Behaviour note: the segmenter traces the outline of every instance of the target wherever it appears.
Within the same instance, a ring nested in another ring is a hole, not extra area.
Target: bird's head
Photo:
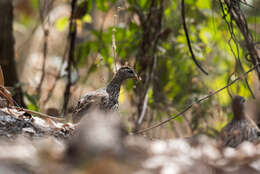
[[[235,96],[232,101],[232,109],[234,114],[234,118],[240,119],[244,117],[244,105],[245,101],[246,101],[244,97],[240,96]]]
[[[134,79],[138,80],[138,76],[137,75],[132,68],[131,68],[127,66],[123,66],[125,67],[121,67],[116,74],[116,76],[117,76],[121,79],[125,80],[130,78],[134,78]]]

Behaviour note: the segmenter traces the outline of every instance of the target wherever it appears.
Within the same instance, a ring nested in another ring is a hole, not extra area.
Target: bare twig
[[[153,60],[152,68],[151,73],[150,72],[148,76],[147,74],[147,78],[149,78],[145,81],[147,81],[147,87],[145,91],[145,96],[143,100],[142,110],[139,118],[137,123],[138,123],[139,126],[143,121],[144,117],[145,116],[148,102],[148,94],[150,87],[151,89],[150,84],[152,79],[153,81],[154,76],[154,72],[156,67],[157,61],[157,55],[154,55]],[[155,52],[155,47],[154,49],[154,54]]]
[[[0,64],[0,85],[3,86],[4,86],[4,79],[3,72]]]
[[[237,81],[242,79],[249,73],[255,69],[260,65],[260,63],[258,63],[250,69],[242,74],[234,80],[229,83],[225,86],[219,89],[200,99],[187,106],[187,107],[180,112],[174,116],[173,116],[166,120],[156,124],[155,125],[139,131],[134,132],[132,133],[139,134],[140,134],[148,131],[155,128],[159,127],[164,124],[167,123],[172,120],[180,116],[190,109],[194,104],[198,104],[207,99],[215,95],[225,89],[233,84]]]
[[[36,115],[43,118],[49,118],[55,120],[62,121],[66,121],[62,118],[54,117],[46,114],[34,111],[19,107],[14,106],[12,107],[18,110],[26,112],[30,114]]]
[[[241,61],[240,59],[239,52],[239,42],[234,32],[233,20],[231,18],[231,22],[228,22],[230,21],[226,19],[226,15],[224,15],[223,14],[224,20],[226,22],[228,29],[230,33],[230,38],[228,42],[228,44],[232,53],[235,58],[236,61],[241,69],[243,73],[245,72]],[[247,78],[245,78],[245,83],[252,97],[255,98],[254,94],[248,82]],[[235,53],[233,49],[231,43],[231,41],[232,39],[234,43],[236,48],[237,54],[237,56]],[[225,12],[223,8],[223,6],[221,2],[221,0],[219,0],[220,6],[222,10],[222,13],[224,14]],[[229,90],[228,91],[229,93]]]
[[[62,67],[65,61],[65,57],[67,53],[68,42],[67,44],[66,42],[65,50],[63,54],[63,57],[62,62],[59,67],[58,69],[58,73],[54,76],[55,78],[55,79],[52,85],[49,89],[47,93],[48,93],[47,97],[46,98],[43,102],[43,106],[44,105],[48,102],[52,95],[55,88],[57,84],[58,79],[59,80],[62,69]]]
[[[189,38],[188,30],[186,25],[185,14],[185,5],[184,0],[182,0],[181,9],[182,22],[186,38],[189,50],[191,54],[191,57],[194,62],[199,69],[205,74],[207,75],[209,74],[205,71],[196,58],[192,49],[191,42]]]
[[[115,12],[116,10],[116,14],[114,16],[114,24],[112,32],[112,48],[114,60],[114,67],[116,73],[117,69],[116,62],[117,60],[117,55],[116,50],[117,52],[116,40],[115,36],[116,32],[116,28],[118,24],[117,16],[118,14],[117,7],[114,8],[116,8]]]
[[[49,30],[47,26],[48,24],[49,27],[49,16],[48,14],[52,7],[53,3],[53,1],[51,0],[39,0],[39,4],[40,4],[39,8],[40,18],[41,25],[43,32],[43,59],[42,68],[42,72],[40,80],[40,84],[39,82],[37,89],[36,87],[36,91],[38,94],[39,95],[41,94],[41,90],[42,86],[45,76],[45,70],[47,58],[48,50],[48,42]],[[45,21],[46,19],[46,23]],[[47,23],[47,25],[45,24]]]
[[[251,62],[253,65],[257,65],[260,62],[260,56],[257,51],[255,46],[253,37],[249,30],[245,15],[244,15],[242,9],[241,11],[240,5],[241,1],[232,1],[224,0],[224,2],[223,2],[220,0],[219,1],[223,15],[224,19],[227,15],[227,12],[230,15],[231,20],[230,25],[234,20],[238,28],[242,34],[244,38],[245,44],[246,47],[250,56]],[[258,76],[259,81],[260,79],[260,67],[256,66],[256,70]],[[226,7],[228,8],[226,14],[224,9]]]
[[[8,105],[10,106],[14,106],[14,102],[15,102],[12,98],[11,94],[5,87],[0,85],[0,97],[1,97],[7,100],[8,101]]]
[[[257,9],[255,7],[250,4],[249,4],[245,1],[239,0],[240,3],[251,8]]]
[[[38,86],[36,90],[39,96],[41,94],[41,90],[42,86],[45,76],[45,70],[46,64],[48,45],[48,37],[49,31],[48,29],[44,29],[44,26],[43,28],[44,36],[43,51],[43,61],[42,68],[42,72],[39,85]]]
[[[145,97],[143,101],[142,110],[142,111],[139,118],[137,123],[140,125],[142,122],[146,113],[147,106],[148,102],[148,94],[149,88],[147,91],[146,89]]]
[[[247,77],[245,77],[244,80],[247,87],[253,99],[255,99],[256,98],[253,92],[253,91],[250,86],[248,82]],[[238,58],[238,63],[243,73],[245,72],[244,68],[241,62],[240,58]]]
[[[69,28],[69,34],[70,44],[68,62],[67,73],[68,71],[68,79],[66,87],[64,94],[64,102],[62,110],[62,114],[64,117],[67,113],[67,109],[69,101],[70,95],[70,89],[72,84],[71,79],[71,74],[72,66],[74,59],[75,42],[77,30],[77,27],[76,22],[74,17],[74,13],[77,1],[78,0],[72,0],[71,3],[71,14]]]
[[[233,72],[228,76],[227,80],[227,84],[229,84],[231,80],[231,78],[234,74],[235,76],[235,71]],[[232,99],[233,96],[230,88],[228,86],[227,88],[227,92],[230,98],[231,97]]]

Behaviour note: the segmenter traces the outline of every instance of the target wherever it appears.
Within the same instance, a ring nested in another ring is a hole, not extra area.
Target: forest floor
[[[119,117],[113,114],[105,115],[101,113],[94,113],[89,116],[76,125],[62,122],[48,118],[40,118],[14,108],[2,107],[0,111],[0,173],[11,174],[38,173],[36,174],[57,173],[71,173],[79,174],[83,173],[116,174],[120,173],[157,174],[210,173],[260,173],[260,145],[255,145],[248,142],[244,142],[237,148],[223,148],[217,140],[202,135],[186,138],[162,140],[150,140],[142,135],[129,135]]]

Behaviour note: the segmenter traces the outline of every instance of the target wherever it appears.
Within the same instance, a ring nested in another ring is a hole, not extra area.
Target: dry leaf
[[[0,97],[1,97],[7,100],[9,104],[9,106],[14,106],[13,100],[11,94],[5,87],[0,85]]]
[[[0,85],[4,86],[4,79],[3,72],[0,64]]]

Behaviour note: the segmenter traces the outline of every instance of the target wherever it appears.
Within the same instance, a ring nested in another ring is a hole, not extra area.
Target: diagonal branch
[[[240,5],[241,1],[232,1],[224,0],[224,2],[223,2],[220,0],[219,1],[223,15],[224,19],[227,15],[224,9],[225,8],[224,5],[226,5],[228,9],[227,13],[230,15],[231,21],[235,21],[236,24],[238,28],[242,34],[244,38],[245,46],[247,48],[252,64],[257,65],[260,61],[260,55],[259,55],[255,46],[253,37],[249,30],[245,15],[244,14],[240,7]],[[260,79],[260,67],[257,67],[256,70],[258,77],[259,81]]]
[[[148,131],[161,126],[180,116],[191,108],[194,104],[198,104],[207,99],[215,95],[225,89],[232,85],[237,81],[243,79],[247,74],[251,72],[258,67],[259,67],[260,63],[258,63],[250,69],[242,74],[234,80],[229,83],[225,86],[219,89],[214,92],[210,93],[210,94],[192,103],[185,108],[180,112],[174,116],[173,116],[166,120],[156,124],[152,126],[142,130],[135,132],[131,132],[135,134],[140,134]]]
[[[189,50],[191,54],[191,57],[194,62],[199,69],[205,74],[207,75],[209,74],[205,71],[196,58],[192,49],[191,43],[189,37],[188,30],[186,25],[185,16],[185,11],[184,0],[182,0],[181,9],[182,22],[184,29],[184,30],[186,37]]]
[[[230,22],[226,17],[228,15],[226,15],[223,4],[222,4],[221,0],[219,0],[220,7],[223,17],[224,20],[227,25],[230,35],[230,40],[229,38],[228,44],[233,55],[235,59],[243,73],[245,72],[241,61],[240,59],[239,52],[239,42],[235,34],[234,29],[233,22],[233,18]],[[244,80],[247,87],[252,97],[255,98],[254,94],[248,82],[247,78],[244,79]],[[237,53],[237,56],[235,53],[231,44],[231,39],[234,42]],[[229,90],[228,91],[229,93]]]

